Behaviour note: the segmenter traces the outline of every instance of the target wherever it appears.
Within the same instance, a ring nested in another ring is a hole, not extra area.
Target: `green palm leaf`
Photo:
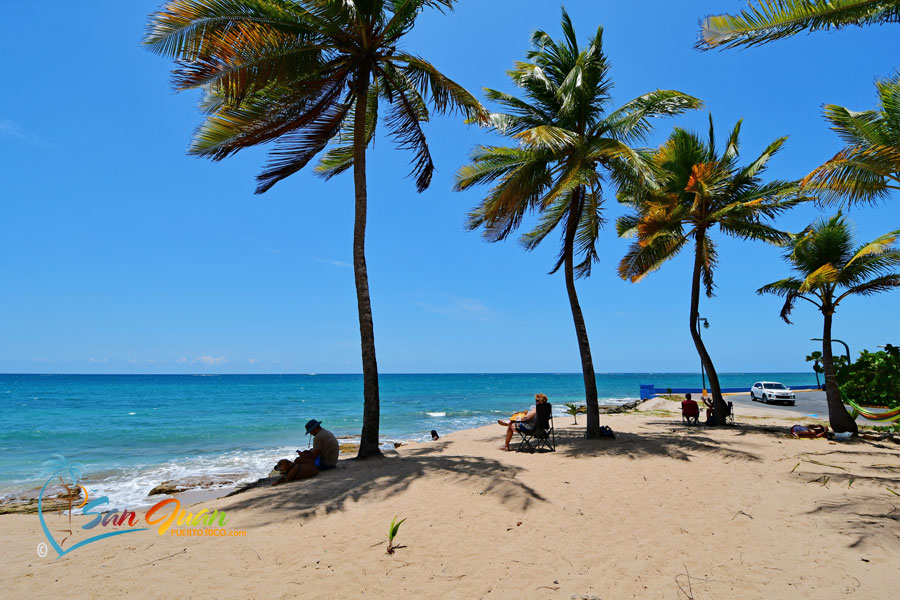
[[[801,183],[820,195],[825,203],[845,202],[850,205],[862,202],[872,203],[887,197],[892,190],[900,190],[900,71],[888,78],[877,81],[878,109],[859,112],[835,105],[826,105],[825,117],[832,124],[832,128],[845,142],[846,146],[831,159],[808,175]]]
[[[753,46],[788,37],[805,30],[812,31],[838,29],[849,26],[858,26],[900,22],[900,3],[896,0],[756,0],[756,4],[736,15],[720,15],[710,16],[701,21],[701,31],[696,47],[702,50],[718,47],[732,48],[742,46]]]

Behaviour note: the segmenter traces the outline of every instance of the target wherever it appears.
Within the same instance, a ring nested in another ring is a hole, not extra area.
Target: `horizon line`
[[[20,375],[43,376],[187,376],[209,377],[230,376],[356,376],[362,377],[364,373],[358,372],[306,373],[56,373],[34,372],[0,372],[0,376],[15,376]],[[582,375],[581,371],[565,372],[522,372],[512,371],[474,372],[382,372],[378,375]],[[620,372],[596,372],[595,375],[639,375],[643,374],[658,375],[695,375],[700,371],[622,371]],[[722,371],[719,375],[736,375],[760,373],[797,374],[806,374],[807,371],[756,370],[752,371]]]

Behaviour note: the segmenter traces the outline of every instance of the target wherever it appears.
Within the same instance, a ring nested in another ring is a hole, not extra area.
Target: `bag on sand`
[[[600,426],[599,433],[600,437],[604,438],[608,438],[615,439],[615,435],[612,429],[608,426]]]

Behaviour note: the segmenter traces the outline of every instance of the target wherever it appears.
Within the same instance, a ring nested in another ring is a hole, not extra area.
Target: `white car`
[[[750,392],[751,400],[764,402],[768,404],[770,402],[783,402],[790,405],[795,405],[796,401],[796,397],[795,393],[781,383],[775,382],[755,382],[751,388]]]

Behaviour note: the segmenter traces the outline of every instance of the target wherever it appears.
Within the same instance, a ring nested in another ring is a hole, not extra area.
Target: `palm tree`
[[[890,271],[900,265],[900,249],[891,246],[900,236],[900,229],[893,231],[855,249],[850,225],[840,212],[831,218],[821,219],[793,238],[787,246],[785,257],[797,275],[771,283],[759,289],[758,294],[770,293],[785,298],[781,316],[789,324],[789,316],[797,300],[802,299],[816,306],[824,316],[822,357],[830,424],[835,432],[857,432],[857,426],[843,405],[836,381],[831,339],[832,321],[839,303],[849,296],[866,296],[900,287],[900,273]]]
[[[738,15],[727,14],[711,16],[701,21],[701,31],[696,47],[703,50],[724,46],[729,48],[758,45],[790,36],[805,30],[811,31],[838,29],[850,26],[860,26],[900,22],[900,0],[757,0],[756,7],[752,4]]]
[[[771,242],[783,242],[790,236],[764,223],[804,199],[796,196],[796,183],[777,180],[765,184],[759,179],[768,162],[781,148],[786,138],[775,139],[752,163],[742,167],[738,165],[738,143],[741,121],[735,125],[721,155],[717,155],[712,119],[710,115],[708,143],[695,134],[676,128],[667,141],[649,158],[657,174],[648,182],[633,177],[625,180],[619,192],[619,200],[633,207],[635,213],[617,219],[618,235],[636,237],[618,268],[621,278],[637,282],[680,253],[692,239],[694,247],[689,326],[692,339],[708,375],[714,403],[715,424],[723,424],[726,410],[716,370],[701,338],[698,324],[701,277],[707,297],[713,297],[714,283],[713,277],[718,258],[715,244],[709,234],[717,225],[721,232],[734,237]]]
[[[823,369],[821,365],[822,355],[821,351],[813,351],[811,354],[806,356],[805,360],[808,362],[813,362],[813,369],[816,376],[817,382],[817,388],[821,388],[819,374],[823,372]]]
[[[563,268],[579,348],[586,396],[588,437],[599,437],[599,412],[595,374],[587,331],[575,287],[575,278],[590,276],[592,264],[598,259],[595,243],[604,221],[602,213],[604,179],[599,169],[615,169],[620,162],[639,161],[639,155],[628,145],[644,138],[651,128],[650,117],[675,115],[701,105],[700,100],[676,91],[653,91],[609,112],[611,82],[609,78],[610,65],[602,48],[602,27],[584,48],[578,47],[574,26],[563,9],[562,24],[564,39],[556,42],[543,30],[532,34],[533,49],[527,53],[528,62],[520,62],[507,74],[524,93],[525,99],[487,88],[486,96],[504,107],[508,112],[490,115],[490,123],[494,130],[517,141],[515,146],[479,146],[473,152],[472,163],[458,170],[456,190],[464,190],[478,184],[495,184],[481,204],[469,214],[468,229],[483,228],[486,239],[493,242],[505,239],[520,225],[527,212],[536,211],[542,216],[534,229],[520,238],[528,251],[536,248],[552,230],[563,227],[562,249],[551,274]]]
[[[846,146],[831,159],[808,175],[802,183],[814,190],[826,201],[835,201],[842,198],[849,204],[861,202],[874,202],[885,197],[893,190],[900,190],[900,72],[896,72],[890,78],[877,81],[878,109],[858,112],[836,105],[825,105],[825,118],[832,123],[832,129],[845,141]]]
[[[486,115],[476,99],[425,60],[399,47],[424,8],[451,9],[456,0],[170,0],[161,10],[151,15],[145,42],[152,51],[175,59],[174,86],[177,91],[200,88],[207,92],[203,107],[208,115],[195,134],[189,153],[219,161],[247,147],[274,141],[268,164],[258,178],[257,194],[303,168],[330,144],[315,171],[327,179],[353,166],[355,191],[353,252],[364,379],[364,420],[358,457],[378,455],[379,399],[373,324],[365,259],[365,237],[367,202],[366,151],[375,134],[380,103],[389,110],[382,122],[399,147],[413,151],[412,172],[418,192],[428,188],[434,168],[421,123],[430,118],[426,97],[438,114],[460,110],[470,119],[483,119]]]

